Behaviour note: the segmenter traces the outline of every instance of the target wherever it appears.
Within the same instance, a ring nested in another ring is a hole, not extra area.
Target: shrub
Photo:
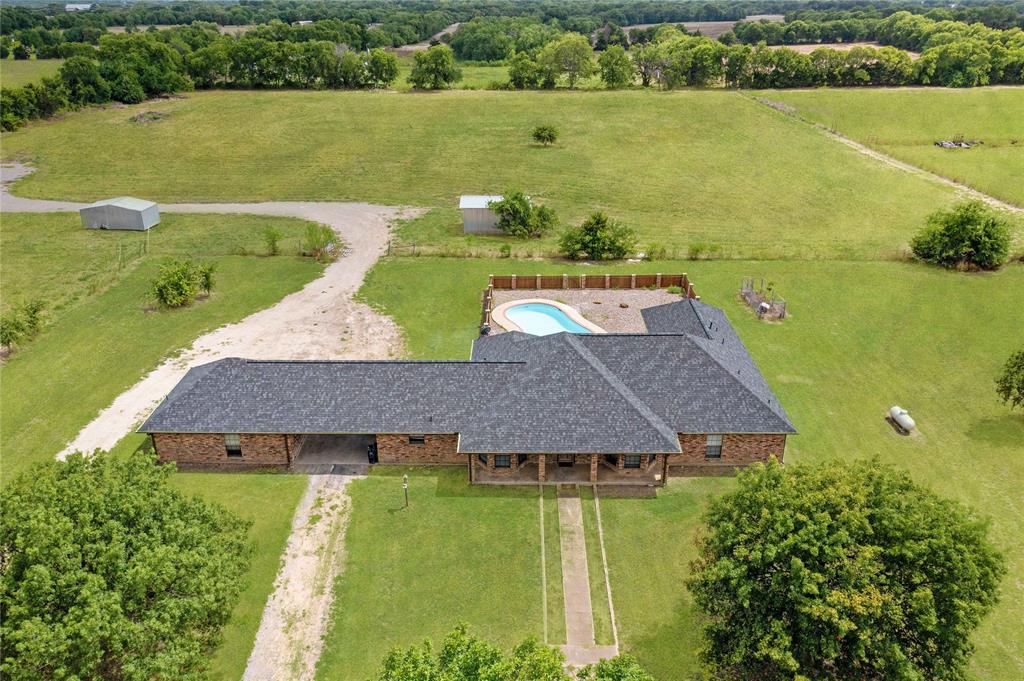
[[[665,246],[661,244],[653,243],[647,246],[644,252],[644,259],[649,261],[660,260],[664,260],[667,256],[667,250]]]
[[[279,248],[280,242],[284,236],[282,231],[272,226],[267,226],[263,232],[263,239],[267,249],[267,254],[271,256],[275,256],[279,254]]]
[[[499,250],[499,254],[501,258],[511,258],[511,246],[508,244],[502,244]]]
[[[101,454],[88,458],[76,453],[66,461],[41,464],[7,484],[0,496],[0,554],[4,557],[0,580],[0,635],[4,639],[3,676],[14,679],[201,679],[242,587],[250,550],[246,524],[222,508],[174,489],[168,482],[174,467],[157,465],[151,454],[120,457]]]
[[[949,500],[915,484],[907,473],[876,460],[785,468],[773,460],[740,471],[735,489],[712,500],[704,514],[705,532],[698,541],[698,556],[687,585],[705,618],[703,658],[713,679],[962,679],[972,647],[971,633],[997,602],[999,585],[1005,571],[1005,561],[988,540],[987,524],[961,503]]]
[[[530,200],[521,190],[510,189],[505,192],[502,200],[490,203],[489,207],[498,217],[498,227],[506,234],[519,238],[539,238],[553,229],[557,222],[557,218],[553,210],[546,206],[534,206]]]
[[[340,244],[340,240],[336,233],[328,226],[320,224],[309,224],[306,229],[306,233],[303,244],[303,251],[305,255],[312,257],[320,262],[326,262],[333,260]]]
[[[616,220],[609,218],[601,211],[592,214],[577,228],[567,229],[559,240],[559,253],[570,259],[581,260],[585,259],[596,260],[621,259],[626,257],[636,250],[637,238],[635,231]]]
[[[1024,406],[1024,348],[1014,353],[1009,357],[996,381],[997,394],[1004,403],[1008,403],[1013,407]]]
[[[532,132],[532,139],[543,146],[549,146],[553,144],[557,141],[559,135],[558,131],[554,126],[548,125],[541,125],[534,128]]]
[[[151,283],[151,291],[158,304],[164,307],[170,308],[187,306],[193,303],[198,292],[202,291],[208,294],[212,291],[214,284],[213,272],[215,267],[211,264],[197,264],[191,261],[173,260],[160,267],[159,276]]]
[[[915,256],[923,261],[949,268],[968,269],[996,269],[1006,261],[1010,245],[1010,231],[1007,219],[980,201],[974,200],[962,203],[947,211],[938,211],[929,216],[926,226],[911,240],[911,248]]]
[[[687,253],[687,258],[691,260],[707,259],[711,259],[721,250],[717,245],[704,242],[693,242],[688,246]]]
[[[41,330],[43,319],[43,312],[46,306],[45,302],[38,300],[34,300],[10,310],[0,317],[0,346],[4,346],[10,349],[24,341],[33,337]]]

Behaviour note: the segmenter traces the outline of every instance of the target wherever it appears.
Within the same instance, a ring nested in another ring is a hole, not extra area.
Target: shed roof
[[[124,196],[107,199],[104,199],[93,203],[85,207],[88,208],[106,206],[114,206],[134,210],[144,210],[157,205],[156,203],[148,200],[132,197]]]
[[[470,209],[488,208],[490,203],[503,200],[503,196],[499,195],[464,195],[460,197],[459,208],[463,209],[472,208]]]

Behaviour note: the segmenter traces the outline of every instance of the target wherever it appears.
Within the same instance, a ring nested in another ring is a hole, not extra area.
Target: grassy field
[[[609,267],[607,271],[688,271],[704,300],[724,308],[788,410],[800,434],[790,439],[786,460],[796,463],[874,455],[908,469],[916,479],[948,496],[967,502],[992,518],[992,537],[1009,558],[1011,575],[1024,573],[1024,547],[1018,539],[1024,523],[1024,414],[1011,412],[996,400],[992,380],[999,366],[1019,344],[1024,317],[1018,294],[1024,287],[1024,266],[1011,265],[996,273],[966,276],[915,264],[879,262],[701,262],[647,263]],[[729,481],[700,480],[678,483],[655,500],[601,500],[615,602],[624,647],[638,655],[662,681],[683,680],[695,664],[694,616],[683,587],[697,511],[709,494],[720,491]],[[489,273],[580,271],[566,264],[424,257],[387,260],[372,271],[362,291],[363,297],[395,317],[405,331],[411,356],[465,358],[479,319],[479,293]],[[1010,577],[1003,585],[1002,603],[978,631],[972,668],[975,679],[1017,679],[1024,673],[1024,633],[1018,625],[1024,613],[1024,585]],[[735,299],[740,280],[745,275],[765,276],[787,300],[791,316],[782,324],[762,324]],[[908,408],[919,424],[919,433],[906,439],[895,435],[882,418],[892,403]],[[422,305],[423,300],[446,300],[444,307]]]
[[[346,199],[447,208],[433,229],[439,241],[461,243],[454,208],[460,193],[498,193],[515,184],[554,207],[565,223],[577,222],[594,209],[603,209],[637,228],[644,243],[657,242],[682,252],[697,242],[716,248],[724,256],[819,258],[887,258],[901,249],[929,212],[954,200],[953,191],[881,164],[838,144],[804,124],[732,92],[455,92],[404,94],[345,92],[209,92],[189,94],[183,99],[86,112],[5,135],[3,157],[32,158],[40,170],[16,187],[25,196],[90,200],[107,195],[136,194],[162,200]],[[530,142],[529,131],[538,123],[552,123],[562,131],[558,145],[544,149]],[[129,120],[141,108],[169,112],[166,120],[142,125]]]
[[[528,636],[542,637],[543,621],[538,497],[536,488],[469,486],[464,468],[377,467],[368,478],[351,483],[352,514],[347,532],[344,574],[337,580],[332,623],[316,675],[321,679],[362,679],[370,677],[389,647],[410,645],[430,638],[435,644],[458,623],[467,622],[473,632],[508,647]],[[409,474],[410,509],[402,509],[402,474]]]
[[[545,568],[547,603],[547,642],[553,645],[565,644],[566,640],[563,581],[560,545],[560,530],[556,488],[552,487],[543,488],[544,500]]]
[[[966,184],[1010,203],[1024,207],[1024,113],[1024,87],[1006,88],[947,89],[941,88],[886,89],[854,89],[762,92],[758,95],[795,107],[802,116],[837,130],[845,135],[904,161]],[[958,137],[985,142],[969,150],[938,148],[933,142]]]
[[[63,63],[62,59],[30,60],[24,60],[2,59],[0,63],[0,84],[6,88],[20,87],[41,80],[42,78],[56,75]]]
[[[42,332],[11,357],[2,368],[0,426],[4,476],[16,474],[31,463],[54,456],[97,413],[167,355],[187,345],[201,333],[265,308],[317,276],[323,268],[312,260],[291,256],[268,258],[240,255],[260,249],[262,227],[272,223],[296,240],[305,227],[301,220],[239,216],[166,216],[163,223],[151,232],[148,253],[131,260],[119,270],[116,244],[123,243],[128,250],[147,239],[145,235],[81,229],[75,214],[32,215],[4,214],[0,231],[0,279],[5,305],[37,298],[50,302],[49,322]],[[214,296],[189,308],[171,311],[153,310],[147,298],[149,284],[165,257],[193,256],[215,263],[217,283]]]
[[[581,502],[588,566],[593,617],[595,632],[595,642],[599,645],[609,645],[614,643],[614,636],[611,623],[611,614],[609,606],[601,552],[596,509],[593,490],[585,487],[580,489]]]

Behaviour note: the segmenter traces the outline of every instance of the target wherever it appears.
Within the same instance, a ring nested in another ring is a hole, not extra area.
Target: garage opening
[[[297,470],[338,466],[357,467],[364,470],[368,465],[377,461],[377,449],[376,436],[372,434],[313,434],[303,436],[297,450],[292,452],[292,467]]]

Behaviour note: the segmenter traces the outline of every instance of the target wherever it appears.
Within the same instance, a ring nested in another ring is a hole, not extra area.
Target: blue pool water
[[[508,318],[516,324],[526,333],[533,335],[542,336],[562,332],[566,332],[590,335],[591,331],[570,319],[564,312],[555,306],[543,303],[527,303],[510,307],[505,313]]]

